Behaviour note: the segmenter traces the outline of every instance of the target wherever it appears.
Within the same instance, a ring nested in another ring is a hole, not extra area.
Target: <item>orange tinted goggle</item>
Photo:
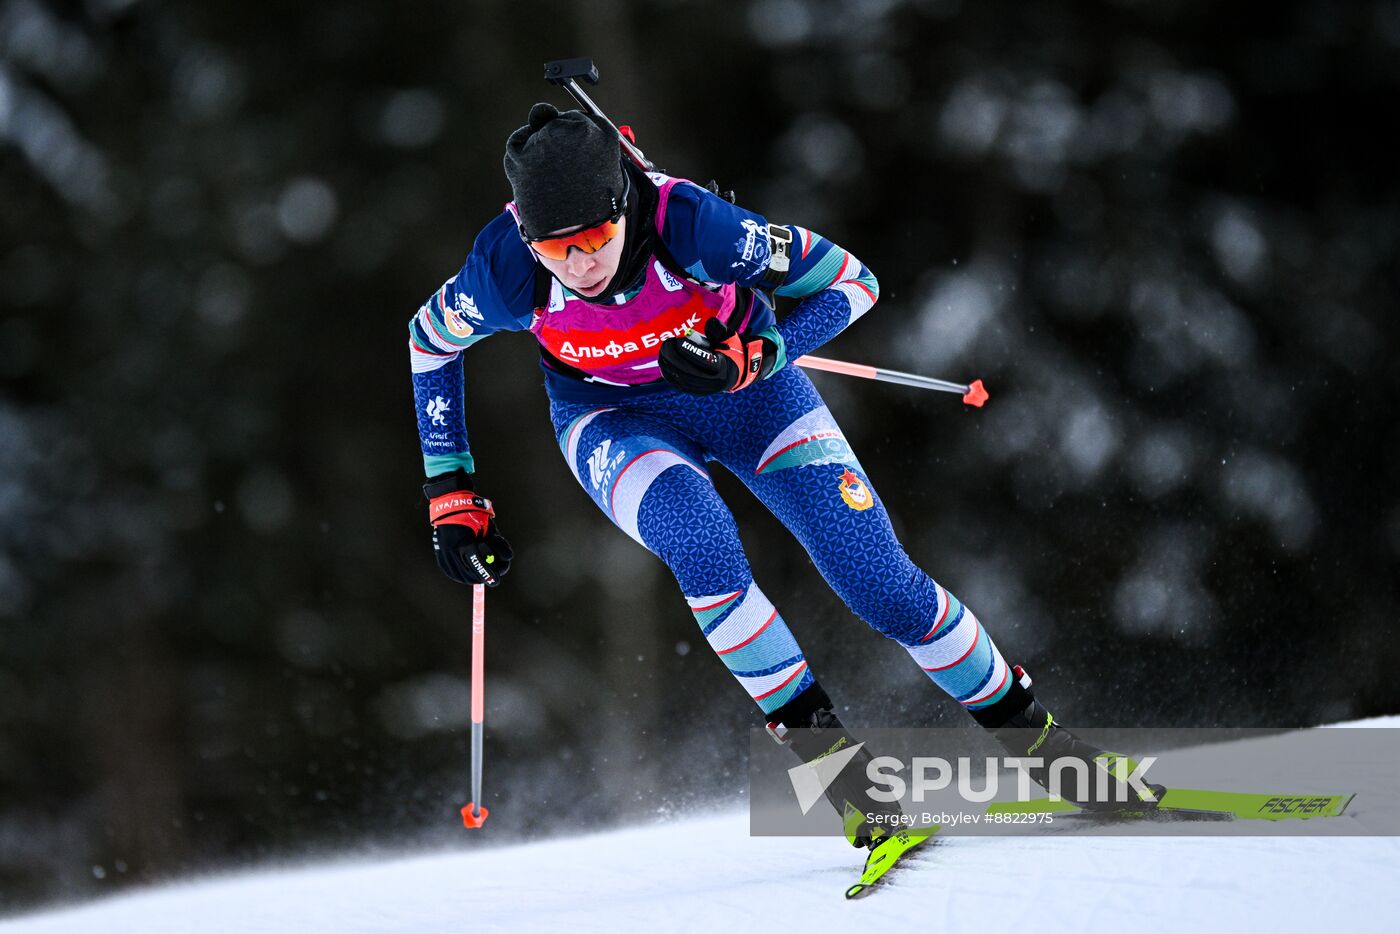
[[[527,240],[533,250],[542,258],[561,261],[566,260],[570,248],[576,248],[586,254],[592,254],[601,248],[619,234],[621,213],[592,226],[564,235]]]

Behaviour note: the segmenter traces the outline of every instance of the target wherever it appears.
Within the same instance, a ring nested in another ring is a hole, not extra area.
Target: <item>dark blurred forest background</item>
[[[1084,725],[1300,725],[1400,712],[1397,571],[1400,567],[1400,432],[1395,354],[1400,187],[1393,138],[1400,80],[1400,2],[1390,0],[1028,2],[929,0],[578,3],[163,0],[0,0],[0,911],[206,870],[327,854],[483,845],[739,802],[753,706],[708,649],[664,567],[614,528],[575,485],[553,441],[532,340],[504,335],[467,352],[468,415],[481,489],[494,499],[518,561],[488,602],[487,829],[466,838],[456,812],[467,797],[470,592],[439,575],[430,552],[406,349],[408,317],[461,263],[477,230],[507,201],[502,142],[536,100],[569,101],[540,79],[545,59],[591,54],[604,75],[594,97],[670,173],[735,188],[746,207],[828,234],[873,266],[883,286],[880,305],[827,349],[834,356],[960,380],[985,378],[992,401],[978,412],[948,396],[817,375],[914,558],[974,607],[1011,661],[1026,664],[1059,718]],[[732,477],[721,476],[763,588],[779,605],[853,725],[963,725],[967,718],[894,646],[848,614],[793,542]]]

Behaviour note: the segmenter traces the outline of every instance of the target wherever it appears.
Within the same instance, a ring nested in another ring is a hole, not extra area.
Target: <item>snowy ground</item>
[[[1219,838],[1053,837],[950,838],[937,841],[883,889],[860,901],[846,902],[841,894],[858,872],[859,854],[837,839],[750,838],[746,810],[727,814],[554,841],[547,845],[276,870],[169,886],[0,923],[0,934],[92,934],[96,932],[433,932],[554,930],[615,932],[619,927],[687,931],[779,929],[807,932],[860,930],[887,923],[895,930],[965,931],[1011,925],[1032,932],[1127,930],[1146,932],[1393,930],[1400,911],[1400,837],[1282,837],[1259,821],[1261,836]],[[1400,728],[1400,716],[1357,725]]]

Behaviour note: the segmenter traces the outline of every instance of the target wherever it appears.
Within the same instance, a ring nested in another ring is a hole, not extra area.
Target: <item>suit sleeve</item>
[[[878,298],[879,286],[874,274],[847,250],[801,226],[787,225],[793,239],[788,248],[789,268],[776,294],[801,300],[779,323],[768,308],[752,329],[775,340],[786,360],[815,351],[868,311]],[[667,246],[686,271],[702,281],[729,282],[757,288],[773,260],[766,218],[736,206],[691,183],[680,183],[673,187],[668,201],[664,232]]]
[[[408,345],[419,436],[425,476],[432,477],[461,469],[472,473],[475,469],[465,423],[465,381],[461,359],[462,351],[498,331],[526,330],[529,324],[535,264],[526,246],[518,239],[510,216],[504,213],[481,231],[463,267],[430,297],[410,319]]]

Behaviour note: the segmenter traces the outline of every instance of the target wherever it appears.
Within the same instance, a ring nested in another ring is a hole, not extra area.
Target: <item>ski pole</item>
[[[485,617],[485,586],[479,584],[473,586],[471,702],[471,802],[460,810],[465,827],[469,829],[481,828],[490,812],[481,802],[484,705],[484,639]]]
[[[989,397],[981,379],[977,379],[966,385],[909,373],[807,355],[797,358],[794,362],[802,367],[920,388],[960,394],[966,404],[981,408]]]
[[[608,118],[579,85],[577,79],[582,79],[596,86],[600,79],[600,73],[590,58],[572,58],[545,63],[545,80],[564,88],[583,109],[601,121],[617,135],[623,149],[634,163],[645,172],[654,171],[654,165],[633,142]]]

